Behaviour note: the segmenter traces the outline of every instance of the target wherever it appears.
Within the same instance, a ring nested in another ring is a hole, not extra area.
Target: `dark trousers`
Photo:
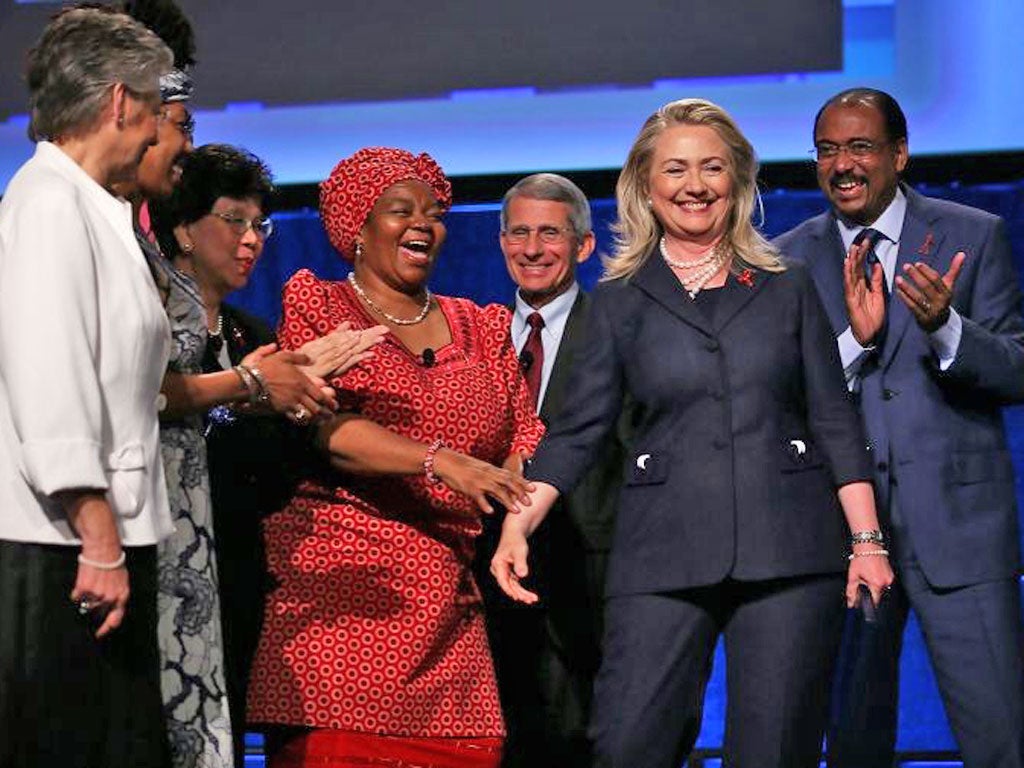
[[[499,536],[498,520],[484,519],[485,531],[478,543],[479,557],[474,569],[486,607],[488,633],[507,731],[502,768],[590,768],[592,760],[587,728],[590,719],[593,685],[599,662],[602,621],[602,596],[608,556],[605,550],[588,549],[570,525],[542,526],[531,539],[531,577],[524,583],[541,594],[541,604],[530,606],[515,603],[501,593],[487,568]]]
[[[893,765],[898,710],[899,664],[908,611],[913,609],[918,619],[949,721],[962,754],[965,768],[1021,768],[1024,764],[1024,649],[1019,588],[1015,578],[950,589],[936,589],[928,583],[918,564],[906,532],[897,530],[893,535],[894,565],[897,581],[879,609],[876,625],[862,627],[845,647],[841,662],[840,687],[829,729],[828,764],[834,768],[889,768]]]
[[[131,594],[124,623],[101,641],[93,637],[98,625],[92,616],[81,616],[69,598],[76,578],[78,548],[0,541],[0,765],[4,768],[110,768],[117,765],[138,768],[164,768],[170,764],[161,703],[157,638],[155,547],[127,549]]]
[[[607,600],[603,662],[596,682],[592,731],[597,765],[603,768],[678,768],[688,756],[699,734],[704,696],[717,639],[724,634],[726,659],[727,703],[723,764],[732,768],[810,768],[818,765],[827,717],[830,683],[842,628],[844,579],[840,574],[759,582],[733,582],[664,594],[618,596]]]

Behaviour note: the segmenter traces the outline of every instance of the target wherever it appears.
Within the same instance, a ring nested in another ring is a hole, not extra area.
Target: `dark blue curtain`
[[[509,303],[513,291],[497,241],[499,223],[498,204],[458,206],[447,216],[448,238],[431,283],[437,293],[470,297],[480,303]],[[280,314],[280,287],[298,268],[310,268],[321,277],[336,279],[346,276],[349,266],[332,250],[323,232],[316,211],[308,210],[275,213],[275,231],[248,286],[230,300],[275,324]],[[900,751],[949,750],[956,748],[948,728],[918,628],[912,620],[904,652],[899,747]],[[924,187],[918,189],[926,195],[950,199],[998,214],[1007,221],[1019,275],[1024,275],[1024,182],[1000,185]],[[818,191],[779,191],[764,194],[764,232],[771,237],[826,209],[826,202]],[[719,649],[706,703],[705,722],[698,746],[715,749],[723,737],[724,667]],[[601,271],[600,254],[611,252],[612,238],[609,227],[615,216],[614,200],[593,200],[594,227],[598,240],[597,254],[579,268],[580,283],[589,288],[597,281]],[[1017,469],[1018,499],[1024,501],[1024,406],[1006,410],[1011,448]]]

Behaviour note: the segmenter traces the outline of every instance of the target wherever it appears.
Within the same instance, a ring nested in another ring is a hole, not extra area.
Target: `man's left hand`
[[[948,321],[953,288],[967,255],[961,251],[954,256],[945,275],[941,275],[930,266],[920,261],[904,266],[904,275],[896,277],[895,283],[898,296],[910,310],[921,329],[930,334],[942,327]]]

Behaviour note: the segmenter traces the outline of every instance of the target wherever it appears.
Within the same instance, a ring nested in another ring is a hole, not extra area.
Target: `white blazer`
[[[108,193],[54,144],[40,141],[33,156],[13,177],[0,204],[0,540],[63,544],[79,543],[60,505],[51,498],[56,491],[79,488],[104,489],[117,517],[123,544],[151,545],[171,532],[172,526],[158,440],[157,399],[170,348],[170,328],[150,273],[133,233],[130,205]]]

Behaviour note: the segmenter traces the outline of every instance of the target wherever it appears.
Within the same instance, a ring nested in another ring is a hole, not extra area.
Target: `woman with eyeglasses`
[[[163,390],[167,400],[161,421],[161,440],[177,531],[161,548],[160,639],[163,661],[163,689],[173,755],[183,766],[221,766],[244,759],[244,686],[258,628],[264,578],[259,532],[259,518],[282,492],[273,487],[285,478],[287,433],[281,415],[303,425],[334,409],[334,396],[320,376],[350,367],[367,357],[373,334],[358,335],[341,328],[297,352],[277,352],[271,334],[256,320],[228,307],[223,300],[230,292],[245,285],[273,228],[265,213],[273,188],[268,169],[255,157],[227,145],[200,146],[181,161],[181,176],[169,199],[150,201],[154,227],[160,246],[150,258],[173,327],[174,352]],[[230,455],[224,455],[220,432],[252,421],[265,426],[245,431],[245,440],[229,442]],[[245,483],[234,478],[257,479],[258,489],[240,492]],[[209,448],[202,437],[217,434]]]
[[[327,460],[307,463],[305,477],[286,507],[265,522],[268,565],[277,586],[269,595],[249,693],[249,719],[268,725],[268,763],[275,768],[306,766],[430,765],[439,768],[491,768],[498,765],[504,731],[485,628],[482,601],[470,570],[481,514],[525,496],[521,454],[530,454],[542,434],[509,337],[509,311],[496,305],[482,308],[467,300],[433,295],[427,285],[446,235],[443,217],[451,202],[451,184],[429,155],[379,147],[364,149],[341,161],[321,187],[321,214],[330,242],[354,267],[347,281],[326,282],[303,270],[286,285],[280,337],[284,346],[297,347],[345,320],[362,329],[382,322],[389,331],[372,362],[331,380],[340,393],[341,413],[319,429],[318,440]]]

